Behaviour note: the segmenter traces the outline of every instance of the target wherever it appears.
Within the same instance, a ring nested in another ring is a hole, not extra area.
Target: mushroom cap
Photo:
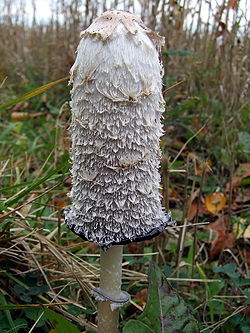
[[[145,26],[140,19],[129,13],[118,11],[108,11],[99,17],[81,34],[82,38],[78,47],[76,60],[71,70],[72,94],[72,122],[71,126],[72,146],[72,189],[71,194],[72,204],[65,212],[66,221],[71,230],[84,239],[98,243],[105,250],[113,244],[123,244],[152,238],[164,230],[166,226],[174,224],[170,213],[165,212],[161,205],[159,163],[160,154],[159,141],[162,132],[161,117],[164,110],[164,101],[162,95],[162,68],[158,55],[158,48],[164,40]]]
[[[111,10],[105,12],[94,20],[93,22],[86,30],[82,31],[80,35],[82,38],[87,36],[94,35],[104,41],[114,37],[116,28],[120,25],[123,25],[127,32],[135,36],[138,32],[138,27],[139,25],[139,30],[143,30],[146,34],[148,34],[150,38],[155,44],[159,46],[164,46],[165,38],[156,33],[150,29],[144,24],[140,18],[131,13],[125,11],[117,10]]]

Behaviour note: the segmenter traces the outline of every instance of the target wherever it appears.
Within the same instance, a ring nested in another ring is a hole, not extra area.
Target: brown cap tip
[[[118,25],[122,24],[128,32],[133,35],[137,33],[139,29],[145,31],[156,45],[163,46],[165,38],[154,32],[145,25],[140,18],[131,13],[125,11],[115,10],[111,10],[105,12],[95,19],[91,25],[85,30],[81,32],[80,36],[83,38],[84,37],[93,35],[104,41],[105,41],[112,37]]]

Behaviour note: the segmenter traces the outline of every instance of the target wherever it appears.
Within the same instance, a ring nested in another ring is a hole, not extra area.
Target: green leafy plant
[[[163,333],[171,333],[175,332],[192,333],[199,332],[199,326],[190,309],[179,295],[172,288],[167,281],[164,275],[161,271],[155,264],[151,264],[149,272],[149,283],[148,296],[146,306],[142,314],[135,320],[130,320],[124,325],[123,333],[138,332],[142,333],[146,332]]]

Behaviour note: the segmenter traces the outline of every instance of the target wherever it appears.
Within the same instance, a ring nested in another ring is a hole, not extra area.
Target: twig
[[[3,80],[0,85],[0,87],[1,89],[4,85],[8,78],[7,75]]]
[[[30,203],[41,197],[51,191],[55,188],[61,184],[59,183],[57,184],[45,191],[41,194],[34,198],[21,205],[14,209],[10,208],[10,207],[8,208],[12,210],[11,211],[7,213],[0,215],[0,220],[6,217],[11,215],[17,211],[24,207]]]
[[[208,119],[204,125],[191,137],[186,141],[176,156],[172,162],[171,161],[170,167],[174,164],[179,157],[190,141],[191,141],[206,127],[210,119]]]
[[[181,80],[183,81],[180,81],[167,88],[163,90],[163,94],[165,94],[171,90],[175,88],[185,82],[187,81],[185,80]]]
[[[205,332],[207,330],[211,330],[209,329],[213,328],[213,330],[209,332],[212,332],[227,321],[230,318],[248,308],[246,307],[248,306],[240,306],[238,309],[231,314],[220,321],[207,327],[206,328],[201,330],[200,332]]]

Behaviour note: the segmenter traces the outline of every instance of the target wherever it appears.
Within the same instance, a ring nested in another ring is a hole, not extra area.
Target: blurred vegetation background
[[[67,76],[74,59],[80,31],[86,28],[97,15],[108,9],[120,9],[136,13],[151,28],[167,39],[161,53],[164,70],[163,91],[166,103],[166,113],[163,120],[165,133],[161,140],[162,154],[161,164],[163,205],[172,211],[179,227],[170,228],[155,240],[126,246],[124,261],[124,288],[132,294],[132,303],[122,309],[121,331],[128,321],[140,314],[145,306],[148,290],[146,274],[150,260],[157,262],[168,281],[184,300],[198,321],[200,332],[249,332],[250,260],[250,17],[248,0],[125,0],[121,1],[55,0],[50,2],[51,13],[41,19],[41,1],[2,0],[0,4],[0,224],[0,332],[66,332],[90,332],[96,329],[96,305],[91,297],[90,290],[98,284],[99,250],[95,245],[83,241],[68,230],[64,223],[62,209],[70,203],[67,194],[70,188],[68,127],[70,123],[69,88],[65,80],[31,99],[19,97],[46,84]]]

